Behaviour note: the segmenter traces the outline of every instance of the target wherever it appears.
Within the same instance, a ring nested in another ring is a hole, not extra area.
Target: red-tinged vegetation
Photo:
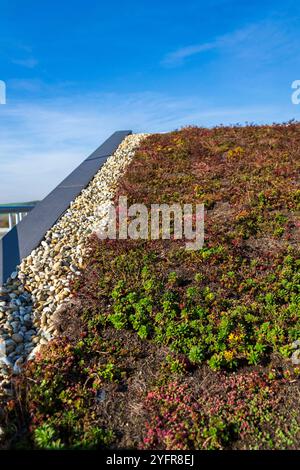
[[[84,271],[72,287],[75,301],[66,306],[59,321],[62,338],[43,350],[41,356],[28,367],[18,386],[23,408],[26,445],[41,448],[93,448],[97,447],[167,449],[293,449],[300,446],[299,412],[299,383],[300,369],[292,364],[291,357],[296,340],[300,338],[299,212],[300,208],[300,124],[290,123],[286,125],[206,128],[191,127],[170,133],[152,135],[142,143],[119,186],[117,196],[127,196],[129,203],[205,203],[205,242],[202,249],[190,252],[184,249],[185,240],[122,240],[98,240],[95,236],[90,238]],[[19,409],[15,402],[12,412],[18,415]]]
[[[272,418],[272,413],[278,409],[279,401],[278,392],[279,384],[268,379],[265,375],[254,372],[246,374],[217,374],[215,384],[207,389],[198,390],[193,382],[181,384],[177,382],[171,382],[148,393],[144,403],[149,419],[147,423],[147,433],[143,441],[142,448],[149,449],[183,450],[194,449],[226,449],[228,445],[234,445],[239,439],[241,443],[246,440],[249,446],[257,447],[256,439],[259,432],[261,433],[261,440],[259,444],[261,448],[272,443],[274,436],[272,429],[267,429],[268,420]]]

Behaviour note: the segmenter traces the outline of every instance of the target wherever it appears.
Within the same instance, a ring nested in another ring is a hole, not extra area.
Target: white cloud
[[[177,66],[183,64],[184,60],[189,57],[209,50],[215,49],[218,45],[217,41],[213,41],[215,42],[210,42],[206,43],[193,45],[180,48],[175,51],[170,53],[166,55],[162,62],[163,65],[168,66]]]
[[[35,58],[31,57],[30,58],[20,59],[12,59],[12,63],[19,65],[23,67],[31,69],[36,67],[38,65],[38,61]]]
[[[57,98],[41,100],[37,103],[27,102],[10,103],[0,108],[0,202],[24,201],[43,198],[105,139],[117,129],[131,129],[135,132],[158,132],[169,131],[187,124],[208,125],[217,124],[221,122],[256,121],[269,122],[270,116],[274,117],[274,109],[258,108],[208,108],[201,99],[193,97],[186,99],[176,98],[156,93],[147,92],[127,95],[115,94],[101,94],[91,93],[84,96],[76,95],[65,98]],[[284,119],[282,113],[279,119]]]
[[[13,91],[29,92],[33,93],[42,91],[45,87],[44,83],[41,80],[37,79],[25,79],[21,78],[23,79],[10,79],[8,82],[9,89]]]
[[[182,65],[188,58],[202,53],[209,50],[216,50],[230,56],[234,56],[240,59],[255,61],[255,60],[266,62],[271,61],[276,62],[281,57],[297,53],[298,47],[298,32],[293,29],[292,25],[281,22],[269,20],[265,20],[260,22],[251,24],[244,27],[215,38],[211,41],[182,47],[174,51],[167,54],[163,59],[161,64],[169,67],[174,67]]]

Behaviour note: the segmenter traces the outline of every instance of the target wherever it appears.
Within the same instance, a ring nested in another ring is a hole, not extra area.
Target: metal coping
[[[133,132],[129,130],[123,131],[116,131],[57,186],[53,191],[34,207],[24,219],[10,230],[0,241],[0,286],[4,284],[10,275],[20,263],[22,259],[30,254],[32,250],[36,248],[43,239],[46,233],[57,221],[69,207],[71,203],[89,183],[105,162],[110,155],[113,154],[125,137]]]

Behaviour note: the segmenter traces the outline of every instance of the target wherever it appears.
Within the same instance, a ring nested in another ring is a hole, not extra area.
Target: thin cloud
[[[274,116],[274,109],[260,107],[230,108],[210,108],[199,98],[177,98],[157,93],[146,92],[133,94],[102,94],[92,93],[85,95],[73,95],[69,97],[39,100],[36,104],[29,102],[21,102],[2,106],[0,110],[0,203],[40,199],[47,194],[107,137],[117,129],[131,129],[135,132],[164,132],[190,124],[207,126],[222,122],[255,121],[268,122],[270,115]]]
[[[175,67],[183,65],[188,58],[195,56],[207,51],[213,50],[217,50],[231,57],[235,56],[241,60],[256,60],[262,62],[278,61],[278,57],[290,56],[298,51],[298,34],[295,34],[290,25],[283,22],[279,22],[268,20],[257,23],[251,24],[224,35],[217,37],[211,41],[180,48],[166,55],[161,62],[162,66]]]
[[[30,57],[32,58],[20,59],[12,59],[12,63],[13,63],[20,66],[31,69],[36,67],[38,64],[38,60],[35,60],[37,59]]]
[[[216,41],[214,42],[210,42],[202,44],[187,46],[179,49],[171,53],[167,54],[165,58],[163,59],[162,64],[166,66],[175,66],[182,65],[185,59],[191,56],[210,50],[214,49],[218,46],[218,42]]]
[[[10,90],[25,92],[29,92],[33,93],[42,91],[46,88],[45,85],[42,80],[36,79],[12,79],[8,81],[8,85]]]

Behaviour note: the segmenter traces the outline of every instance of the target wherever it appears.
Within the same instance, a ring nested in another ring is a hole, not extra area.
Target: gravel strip
[[[86,240],[93,231],[101,222],[101,213],[96,209],[101,205],[106,204],[114,199],[119,178],[123,175],[134,155],[136,149],[147,134],[134,134],[125,138],[114,154],[110,156],[88,186],[71,204],[69,209],[46,234],[44,239],[41,243],[27,258],[23,259],[16,272],[12,274],[7,283],[0,291],[0,387],[8,389],[9,382],[8,377],[12,372],[16,374],[20,373],[22,365],[27,359],[32,359],[41,344],[46,344],[55,334],[54,328],[51,322],[51,317],[62,303],[66,302],[70,296],[69,283],[71,279],[80,274],[85,253]]]

